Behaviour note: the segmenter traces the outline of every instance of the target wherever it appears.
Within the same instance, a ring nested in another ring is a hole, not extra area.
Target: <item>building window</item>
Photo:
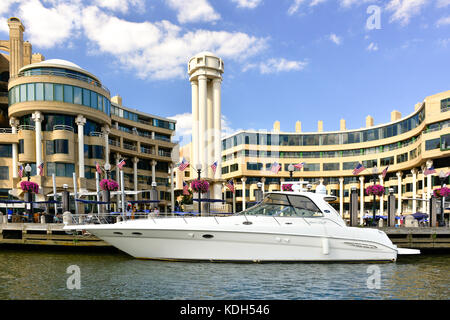
[[[237,164],[232,164],[234,165],[230,165],[230,172],[234,172],[239,170],[238,169],[239,165]]]
[[[263,166],[263,164],[261,163],[257,163],[247,162],[247,170],[253,170],[257,171],[262,170]]]
[[[320,171],[320,164],[318,163],[306,163],[303,168],[304,171]]]
[[[362,160],[362,165],[366,168],[372,168],[377,166],[377,160],[364,160],[363,162]]]
[[[340,170],[340,163],[324,163],[323,166],[323,170],[326,171],[331,171]]]
[[[21,154],[25,153],[24,152],[24,139],[19,139],[18,149],[18,153]]]
[[[12,145],[8,144],[0,144],[0,153],[1,157],[9,158],[12,157]]]
[[[9,167],[7,166],[0,166],[0,180],[9,180]]]
[[[69,152],[69,144],[68,140],[64,139],[55,139],[57,140],[47,141],[46,146],[46,153],[47,155],[58,154],[68,154]]]
[[[445,135],[441,136],[441,150],[443,151],[450,150],[450,134]]]
[[[397,164],[400,163],[408,161],[408,153],[402,153],[404,154],[397,155]]]
[[[394,158],[393,156],[391,157],[381,158],[380,161],[380,165],[382,166],[393,165],[394,163]]]
[[[435,138],[437,139],[427,140],[426,139],[425,146],[425,150],[429,150],[438,149],[440,148],[441,140],[440,138]]]
[[[450,98],[446,99],[441,100],[441,112],[445,112],[450,110]]]
[[[354,170],[358,164],[360,162],[344,162],[343,165],[343,170]]]
[[[73,172],[75,172],[75,168],[74,164],[68,163],[48,162],[47,163],[47,175],[49,176],[53,174],[55,174],[55,176],[66,177],[71,177],[73,176]]]

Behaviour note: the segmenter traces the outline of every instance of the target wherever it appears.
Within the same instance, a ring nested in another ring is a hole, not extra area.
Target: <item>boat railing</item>
[[[111,224],[123,221],[142,219],[149,219],[155,221],[161,218],[192,218],[201,216],[196,212],[190,212],[160,213],[156,214],[153,212],[146,213],[142,212],[134,213],[130,212],[126,212],[125,215],[120,212],[113,212],[111,213],[99,213],[79,214],[75,214],[67,213],[63,215],[63,220],[64,224],[69,225],[103,224]],[[209,216],[215,216],[213,217],[224,216],[228,216],[231,214],[223,213],[210,213]]]

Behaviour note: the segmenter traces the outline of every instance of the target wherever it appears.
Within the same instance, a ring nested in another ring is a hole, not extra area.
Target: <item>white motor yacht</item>
[[[373,228],[347,227],[345,222],[334,208],[327,202],[336,198],[324,194],[309,192],[294,186],[294,191],[266,193],[263,201],[244,211],[228,216],[176,217],[163,217],[122,221],[112,224],[100,224],[66,225],[65,230],[85,230],[91,233],[130,255],[142,259],[212,261],[251,262],[357,262],[377,261],[392,262],[397,260],[398,254],[420,254],[419,250],[397,248],[383,231]]]

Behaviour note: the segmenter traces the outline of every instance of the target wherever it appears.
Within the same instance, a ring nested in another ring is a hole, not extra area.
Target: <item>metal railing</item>
[[[20,130],[18,131],[23,130],[33,131],[35,130],[35,126],[31,125],[19,125],[18,129]]]
[[[12,132],[12,128],[0,128],[0,134],[3,133],[11,134]]]
[[[53,131],[62,130],[73,132],[74,132],[74,128],[70,126],[66,125],[54,125],[53,127]]]
[[[123,143],[123,148],[134,151],[136,151],[136,146],[131,144],[125,143]]]
[[[58,76],[70,78],[83,81],[101,88],[110,94],[110,93],[109,89],[104,86],[99,82],[95,80],[92,78],[78,74],[68,72],[52,70],[43,70],[41,69],[37,70],[28,70],[20,73],[10,79],[28,76],[38,76],[45,75],[54,76]]]
[[[89,136],[96,137],[102,137],[103,135],[103,133],[101,132],[91,131],[89,134]]]

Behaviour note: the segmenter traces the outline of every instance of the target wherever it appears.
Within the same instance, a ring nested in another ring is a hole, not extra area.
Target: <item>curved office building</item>
[[[59,192],[66,183],[72,191],[74,171],[77,185],[80,191],[96,191],[95,179],[96,163],[103,165],[109,163],[113,167],[110,176],[118,181],[118,170],[114,167],[121,159],[125,159],[124,173],[126,190],[150,190],[152,182],[157,182],[161,200],[161,209],[165,208],[170,201],[168,171],[172,164],[171,152],[175,144],[170,141],[175,129],[175,121],[148,114],[122,106],[122,98],[118,96],[113,97],[98,77],[71,62],[58,59],[45,60],[41,54],[31,54],[31,44],[23,41],[24,27],[18,18],[9,18],[8,23],[10,30],[10,40],[0,42],[0,49],[9,52],[9,55],[2,53],[0,59],[2,93],[0,97],[0,122],[4,129],[0,129],[0,196],[4,198],[22,198],[22,192],[18,183],[27,177],[20,178],[18,168],[27,164],[31,165],[31,180],[37,182],[41,188],[37,197],[38,201],[47,200],[46,195],[53,192],[52,176],[55,175]],[[130,199],[145,199],[149,197],[148,191],[137,196],[131,196]],[[39,167],[43,163],[43,174],[39,176]]]
[[[279,190],[281,182],[290,180],[289,164],[296,164],[304,162],[304,167],[292,172],[292,179],[312,182],[313,187],[321,182],[326,186],[328,193],[337,196],[338,200],[333,205],[343,214],[347,214],[349,207],[349,195],[352,188],[356,188],[359,196],[359,206],[363,212],[371,212],[373,198],[365,195],[364,189],[373,182],[374,177],[385,186],[386,194],[391,187],[396,195],[398,213],[408,213],[426,210],[426,202],[420,199],[428,199],[434,187],[440,186],[439,171],[450,171],[450,90],[426,98],[423,102],[416,105],[414,112],[403,118],[398,111],[391,112],[391,123],[374,126],[372,117],[367,116],[365,129],[347,130],[345,120],[341,120],[340,131],[323,132],[323,121],[318,121],[318,132],[301,132],[301,123],[297,121],[295,132],[280,132],[280,123],[276,121],[272,132],[240,131],[222,140],[222,171],[224,180],[234,178],[237,191],[236,198],[239,210],[255,200],[254,194],[257,182],[262,182],[266,191]],[[380,213],[387,213],[387,196],[377,198],[376,210]],[[354,176],[353,171],[360,162],[367,169]],[[281,163],[281,170],[276,174],[270,171],[274,162]],[[424,169],[434,166],[436,174],[425,176]],[[387,174],[383,179],[382,172],[388,166]],[[227,192],[227,201],[231,201],[231,193]]]

